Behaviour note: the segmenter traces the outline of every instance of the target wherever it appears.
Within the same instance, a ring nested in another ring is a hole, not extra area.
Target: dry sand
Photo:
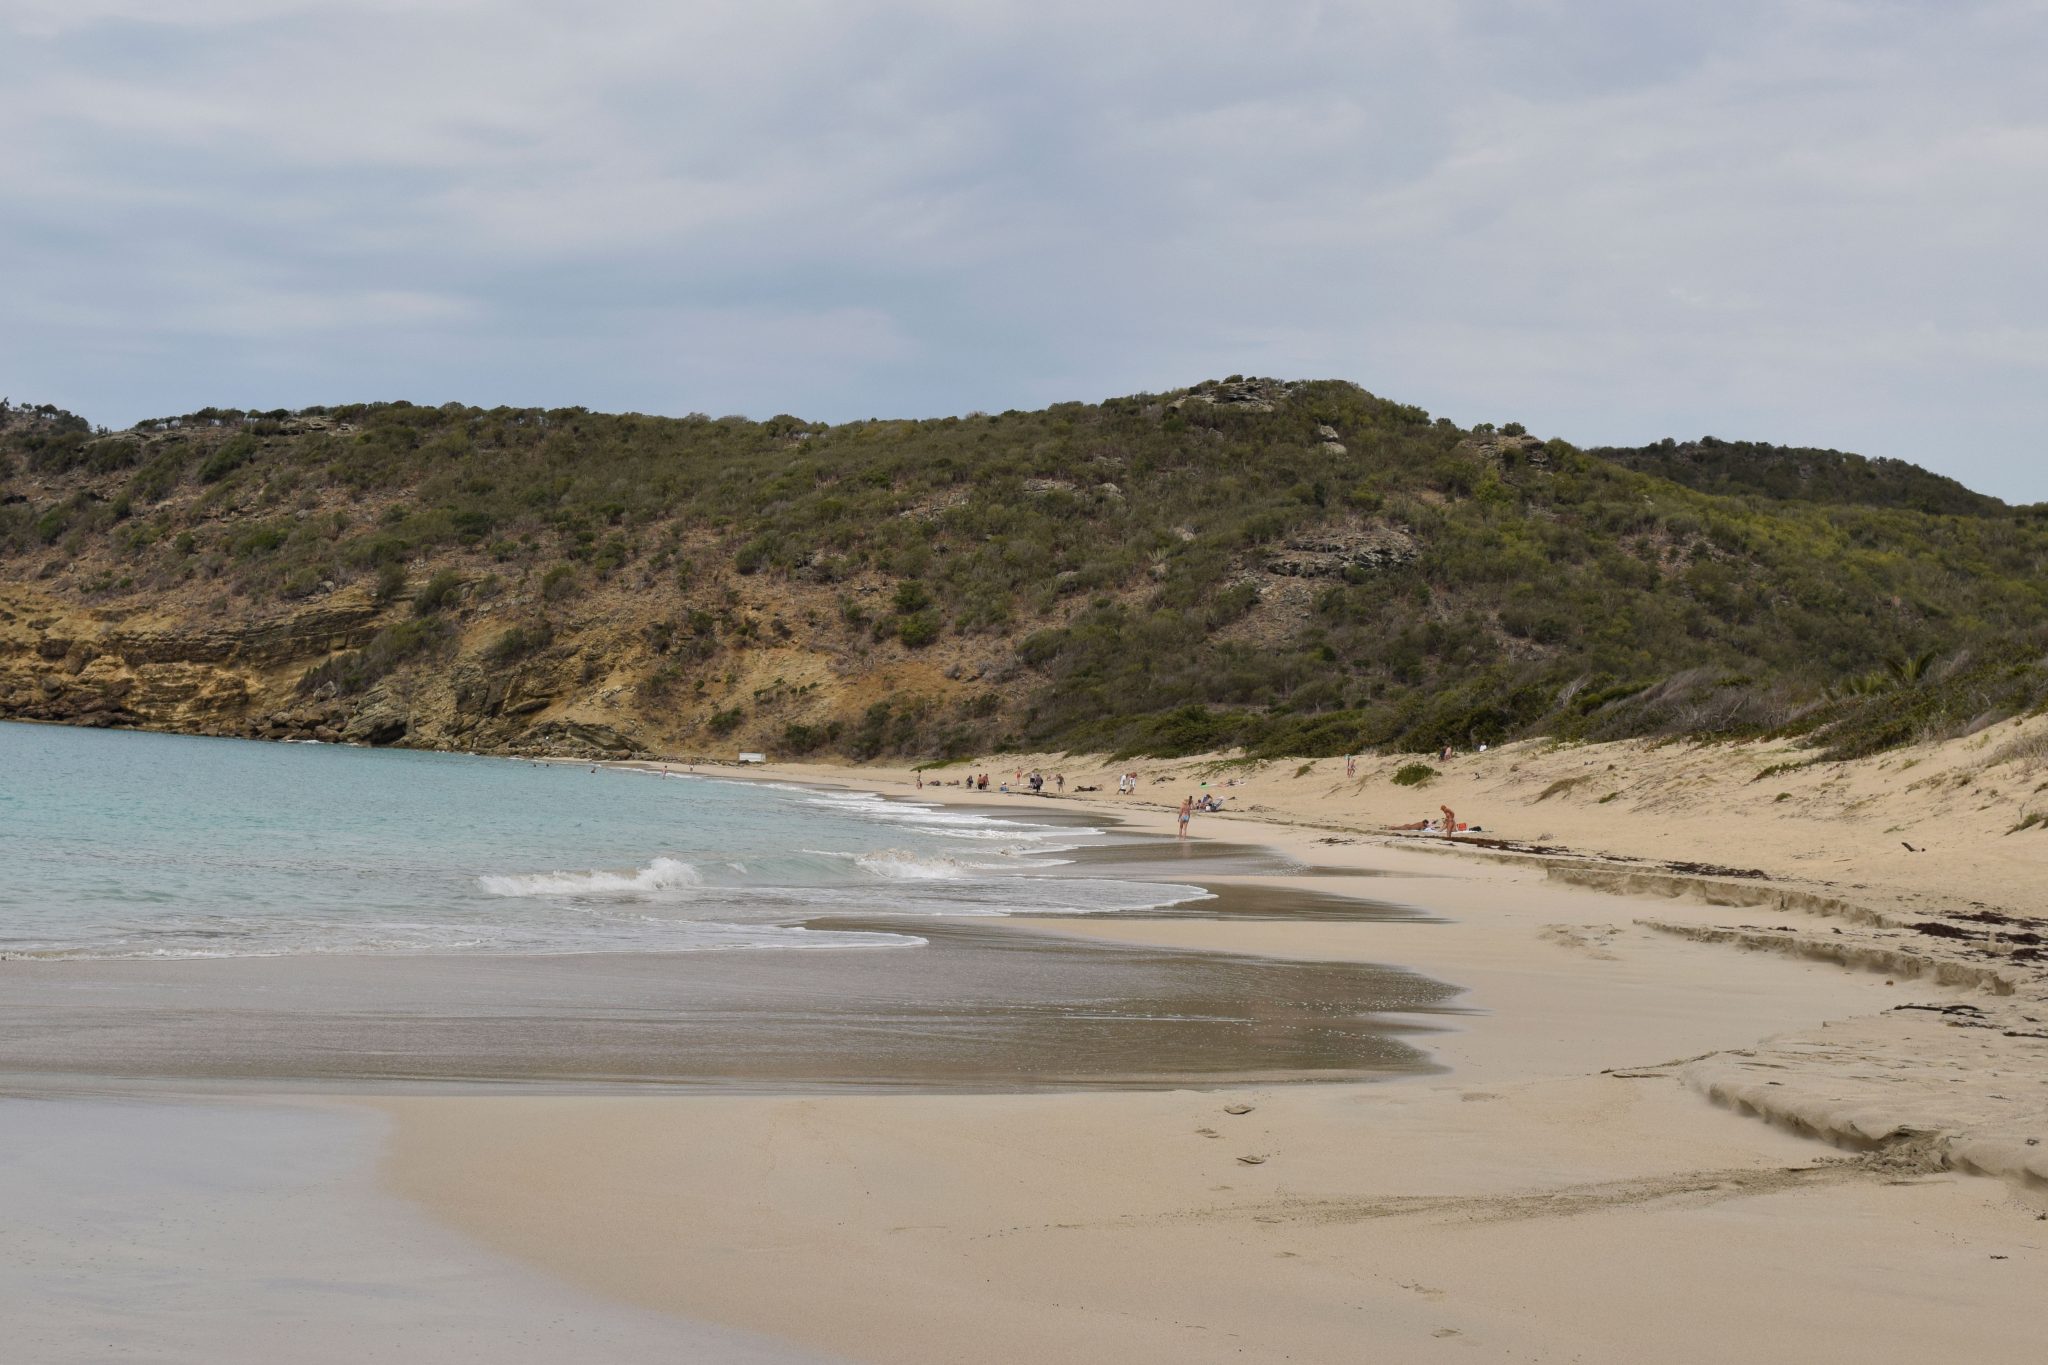
[[[1318,876],[1314,885],[1416,904],[1450,923],[1158,919],[1016,924],[1016,930],[1289,957],[1401,963],[1469,988],[1470,1021],[1424,1041],[1452,1070],[1427,1079],[1234,1091],[1001,1096],[425,1097],[379,1101],[393,1117],[386,1182],[462,1229],[591,1291],[871,1361],[1480,1359],[1549,1361],[2039,1360],[2038,1308],[2048,1284],[2048,991],[2027,940],[2048,854],[2048,832],[2006,833],[2036,802],[2026,752],[1990,761],[2037,730],[2001,731],[1886,760],[1753,778],[1793,754],[1755,747],[1515,747],[1461,760],[1422,789],[1393,787],[1390,763],[1300,765],[1140,764],[1148,784],[1118,810],[1156,829],[1202,775],[1250,811],[1196,825],[1371,877]],[[1350,834],[1442,803],[1504,835],[1578,853],[1489,855]],[[774,775],[909,792],[907,772],[777,768]],[[1112,806],[1115,766],[1058,756],[1036,765],[1104,790]],[[1765,871],[1769,877],[1698,877],[1670,860]],[[928,786],[926,798],[984,800]]]

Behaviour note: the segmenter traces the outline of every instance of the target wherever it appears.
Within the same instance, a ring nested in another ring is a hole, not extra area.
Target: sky
[[[1260,0],[949,0],[927,3],[785,0],[0,0],[0,396],[67,407],[111,427],[209,405],[266,408],[383,399],[836,420],[994,411],[1176,388],[1234,373],[1347,380],[1462,423],[1515,421],[1584,446],[1716,435],[1903,457],[2015,502],[2048,498],[2048,0]]]

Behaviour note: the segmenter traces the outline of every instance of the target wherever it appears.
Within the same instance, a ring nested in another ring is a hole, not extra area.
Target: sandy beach
[[[1783,746],[1526,745],[1450,759],[1419,788],[1393,783],[1396,760],[1142,763],[1137,794],[1115,794],[1119,765],[1059,755],[981,763],[998,787],[1020,768],[1066,776],[1063,796],[968,792],[960,768],[705,767],[705,774],[837,788],[1103,832],[1010,882],[1011,913],[839,916],[828,925],[922,945],[855,953],[332,954],[2,963],[0,1118],[20,1140],[0,1179],[16,1217],[0,1241],[0,1288],[37,1307],[23,1318],[36,1361],[92,1360],[116,1348],[208,1363],[272,1360],[313,1324],[324,1358],[882,1361],[1408,1361],[1460,1353],[1527,1361],[2036,1360],[2035,1317],[2048,1272],[2048,979],[2038,902],[2048,838],[2024,819],[2048,777],[2037,723],[1864,763],[1814,767]],[[1169,892],[1144,911],[1031,913],[1056,884],[1121,896],[1144,884]],[[648,803],[647,776],[575,776],[549,800]],[[1483,829],[1456,840],[1387,830],[1442,805]],[[1228,806],[1174,838],[1178,799],[1207,790]]]
[[[0,1365],[2048,1365],[2048,286],[2038,234],[2048,211],[2048,0],[1935,3],[672,4],[0,2],[0,186]]]
[[[1398,964],[1461,987],[1468,1014],[1437,1021],[1421,1043],[1448,1071],[1405,1080],[1093,1094],[387,1098],[386,1186],[488,1244],[588,1291],[862,1360],[1303,1360],[1478,1358],[1555,1361],[1918,1360],[1936,1354],[2012,1363],[2039,1357],[2033,1316],[2048,1278],[2048,1044],[2028,1021],[2048,1019],[2024,905],[2048,842],[1996,844],[2004,825],[1953,820],[1955,771],[1985,758],[1966,743],[1906,756],[1943,780],[1911,789],[1874,765],[1773,776],[1766,800],[1745,789],[1769,753],[1631,745],[1477,755],[1420,794],[1390,785],[1382,762],[1346,784],[1340,759],[1307,765],[1149,764],[1139,799],[1081,798],[1143,828],[1166,829],[1180,793],[1207,779],[1246,813],[1198,820],[1195,833],[1263,844],[1315,868],[1314,878],[1224,878],[1249,889],[1285,881],[1414,907],[1428,918],[1262,921],[1259,917],[1011,921],[1012,931],[1295,960]],[[1439,801],[1544,854],[1389,840],[1372,828]],[[778,767],[773,775],[949,801],[995,801],[893,771]],[[1982,938],[1908,928],[1936,909],[1996,917]],[[1115,768],[1061,757],[1021,761],[1113,792]],[[1932,827],[1956,836],[1894,859],[1883,846]],[[1599,802],[1623,764],[1634,797]],[[1541,797],[1580,766],[1602,776]]]

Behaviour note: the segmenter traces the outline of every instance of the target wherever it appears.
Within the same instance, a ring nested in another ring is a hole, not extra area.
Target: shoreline
[[[1966,1175],[1967,1122],[1941,1152],[1880,1113],[1819,1094],[1827,1080],[1896,1059],[1902,1020],[1913,1048],[1979,1038],[1939,1023],[1994,997],[1792,951],[1737,952],[1714,933],[1740,933],[1742,885],[1660,871],[1627,885],[1576,882],[1599,859],[1476,858],[1314,826],[1235,819],[1210,825],[1311,867],[1316,889],[1421,905],[1436,918],[1329,922],[1148,918],[1011,920],[1012,931],[1307,961],[1392,961],[1465,988],[1478,1010],[1423,1043],[1450,1070],[1396,1081],[1091,1094],[393,1100],[386,1184],[489,1245],[599,1294],[868,1359],[954,1361],[1004,1339],[1019,1359],[1330,1360],[1461,1343],[1544,1359],[1681,1361],[1811,1354],[1907,1361],[1940,1349],[2018,1365],[2038,1349],[2023,1325],[2048,1249],[2036,1217],[2048,1209],[2023,1169],[1993,1181]],[[757,776],[971,807],[999,799],[915,785],[905,772],[783,768]],[[1854,924],[1813,891],[1772,884],[1772,922],[1829,941]],[[1765,1066],[1787,1100],[1739,1107],[1713,1066]],[[1068,799],[1060,805],[1170,830],[1171,807]],[[1810,1039],[1825,1032],[1838,1051],[1816,1060]],[[1887,1250],[1877,1262],[1852,1250],[1875,1237]],[[1934,1069],[1956,1064],[1952,1045],[1926,1058]],[[1218,878],[1246,886],[1307,877]]]
[[[816,953],[661,950],[224,954],[179,958],[17,958],[0,967],[10,988],[0,1006],[0,1070],[15,1091],[256,1093],[290,1087],[322,1094],[516,1089],[784,1093],[849,1089],[987,1092],[1161,1087],[1377,1076],[1433,1065],[1403,1037],[1434,1025],[1453,988],[1395,968],[1289,966],[1272,959],[1023,932],[1007,927],[1014,911],[1086,913],[1140,904],[1166,916],[1383,916],[1394,911],[1295,886],[1204,888],[1213,876],[1296,866],[1240,845],[1174,845],[1139,836],[1096,837],[1108,817],[1032,810],[1022,801],[981,807],[1005,848],[1080,845],[1061,830],[1085,825],[1087,848],[1050,861],[978,859],[999,874],[928,870],[980,878],[978,894],[898,896],[893,878],[874,878],[850,910],[783,895],[784,924],[823,932]],[[630,824],[636,857],[695,836],[670,830],[716,793],[627,781],[516,774]],[[854,801],[866,813],[840,831],[853,848],[881,849],[911,822],[951,829],[957,817],[894,814]],[[829,788],[814,786],[740,807],[800,814]],[[629,823],[632,808],[669,813],[653,825]]]
[[[1172,843],[1173,806],[1088,793],[1044,800],[1044,812],[1164,839],[1194,881],[1242,899],[1237,913],[974,918],[975,929],[1027,942],[1298,964],[1393,964],[1461,989],[1459,1014],[1395,1018],[1444,1070],[1306,1086],[1295,1080],[1020,1092],[368,1093],[291,1098],[295,1105],[373,1116],[384,1132],[376,1182],[495,1263],[526,1267],[597,1303],[841,1358],[933,1362],[985,1357],[996,1340],[1017,1359],[1334,1360],[1470,1348],[1535,1360],[1710,1362],[1737,1354],[1914,1361],[1939,1352],[2016,1365],[2039,1351],[2028,1327],[2048,1253],[2048,1040],[2031,1033],[2048,997],[2011,901],[1971,903],[1985,873],[1964,874],[1948,898],[1787,875],[1783,846],[1693,813],[1689,845],[1571,852],[1572,836],[1521,827],[1545,797],[1483,822],[1519,837],[1506,849],[1397,838],[1315,808],[1286,798],[1323,776],[1311,764],[1252,774],[1231,792],[1258,809],[1198,822],[1190,845]],[[908,769],[784,767],[700,775],[828,787],[1043,819],[1030,796],[916,787]],[[1420,914],[1260,914],[1280,892],[1403,906]],[[1203,863],[1217,836],[1266,850],[1225,871]],[[1202,760],[1161,766],[1174,792],[1219,769]],[[1711,876],[1755,862],[1764,876]]]

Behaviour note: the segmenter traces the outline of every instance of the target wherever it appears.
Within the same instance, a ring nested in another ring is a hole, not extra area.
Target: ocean
[[[1104,829],[1054,802],[994,797],[981,809],[765,781],[442,754],[0,724],[0,1088],[87,1093],[157,1087],[538,1085],[1024,1089],[1352,1077],[1427,1070],[1428,1058],[1404,1039],[1448,1008],[1455,989],[1401,969],[1149,948],[1047,933],[1060,917],[1125,913],[1300,918],[1410,916],[1414,911],[1296,888],[1202,883],[1233,872],[1289,870],[1260,850]]]
[[[915,920],[936,916],[1097,913],[1171,906],[1205,897],[1197,886],[1076,874],[1068,854],[1103,833],[1083,825],[781,784],[485,757],[0,724],[0,956],[41,958],[156,959],[304,955],[909,950],[924,944]],[[896,921],[888,931],[849,923],[880,916]]]

